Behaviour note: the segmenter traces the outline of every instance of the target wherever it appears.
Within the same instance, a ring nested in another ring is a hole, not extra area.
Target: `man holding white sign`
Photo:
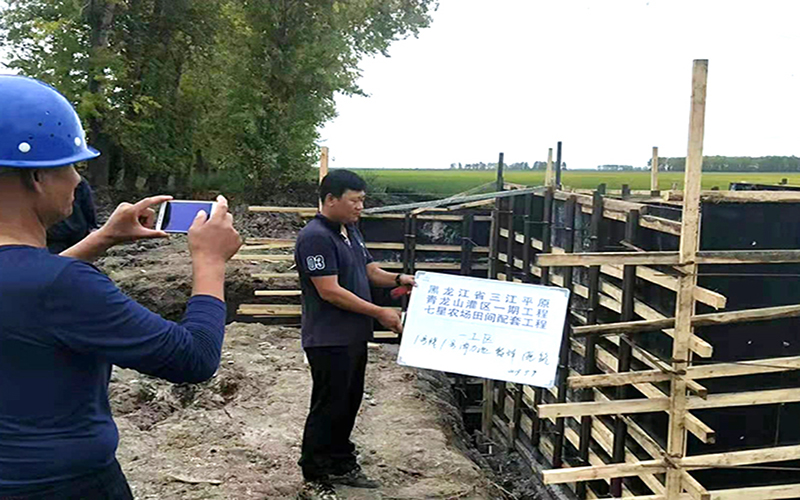
[[[302,344],[311,367],[313,386],[310,412],[306,421],[300,463],[306,483],[299,497],[307,499],[333,500],[337,498],[333,483],[374,489],[379,485],[365,476],[356,460],[355,445],[349,440],[362,399],[367,358],[367,342],[373,339],[373,318],[387,328],[400,334],[403,328],[399,311],[372,304],[370,287],[414,286],[414,277],[386,272],[374,262],[356,225],[364,206],[365,182],[357,174],[344,170],[336,170],[326,176],[320,186],[321,211],[298,235],[295,254],[302,290]]]
[[[417,272],[417,288],[410,299],[398,360],[400,364],[543,387],[554,386],[569,295],[567,289],[424,272]]]

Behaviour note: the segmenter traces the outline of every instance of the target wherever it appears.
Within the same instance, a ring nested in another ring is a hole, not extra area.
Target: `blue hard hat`
[[[64,166],[98,157],[100,153],[86,144],[86,138],[80,119],[69,101],[53,87],[34,79],[12,75],[0,75],[0,167],[25,168],[51,168]]]

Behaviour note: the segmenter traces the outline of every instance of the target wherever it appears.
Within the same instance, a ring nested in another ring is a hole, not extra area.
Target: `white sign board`
[[[398,357],[399,364],[491,379],[515,382],[542,387],[554,387],[561,342],[567,312],[569,293],[567,289],[425,272],[416,273],[416,286],[411,295]]]

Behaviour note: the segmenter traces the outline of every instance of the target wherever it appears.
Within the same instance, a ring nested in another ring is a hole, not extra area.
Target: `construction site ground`
[[[175,385],[115,367],[110,388],[111,404],[120,433],[118,456],[137,499],[241,499],[294,498],[303,482],[297,462],[312,381],[300,346],[300,331],[296,325],[269,325],[241,322],[233,314],[237,303],[251,301],[257,288],[296,288],[298,283],[256,283],[250,276],[254,271],[285,271],[291,263],[268,264],[238,261],[229,266],[227,290],[232,322],[228,325],[220,369],[211,381],[195,385]],[[383,484],[379,490],[338,489],[343,499],[440,499],[549,498],[529,472],[511,466],[513,460],[491,459],[491,464],[507,470],[493,472],[485,459],[472,447],[445,375],[396,365],[396,345],[375,345],[370,348],[365,397],[353,436],[365,471]],[[179,320],[191,290],[191,265],[185,237],[177,236],[168,241],[147,241],[116,248],[97,263],[128,294],[147,307],[171,319]],[[293,237],[303,221],[290,216],[256,218],[239,213],[237,224],[243,234],[282,238]]]

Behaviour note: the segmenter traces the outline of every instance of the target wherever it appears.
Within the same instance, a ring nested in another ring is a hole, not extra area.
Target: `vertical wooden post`
[[[417,215],[412,213],[410,219],[410,230],[408,235],[409,257],[409,263],[408,274],[415,275],[416,253],[416,244],[417,222]]]
[[[565,403],[567,399],[567,381],[569,373],[569,357],[571,350],[570,338],[571,334],[571,326],[568,317],[565,323],[559,357],[557,377],[557,403]],[[565,253],[574,253],[574,228],[576,201],[576,196],[570,196],[567,200],[565,206],[565,220],[564,224],[565,238]],[[563,468],[563,448],[565,436],[565,418],[557,418],[553,444],[553,468]],[[568,266],[564,271],[564,286],[572,292],[573,286],[573,274],[574,268]],[[570,310],[572,294],[569,301],[567,310]]]
[[[622,305],[620,321],[630,321],[634,319],[634,294],[636,279],[636,266],[623,266],[622,295]],[[615,420],[614,437],[612,459],[612,463],[625,463],[625,446],[627,435],[627,424],[620,414]],[[632,347],[625,337],[621,337],[618,355],[619,363],[617,372],[626,372],[631,370]],[[637,230],[639,225],[640,211],[632,210],[627,215],[625,230],[625,240],[632,244],[636,244]],[[614,478],[611,482],[611,494],[615,497],[622,497],[623,478]],[[627,387],[621,385],[617,389],[616,399],[627,399]]]
[[[561,177],[562,179],[562,142],[558,140],[557,147],[557,158],[555,168],[555,187],[560,190],[562,186]]]
[[[685,171],[684,192],[679,260],[683,267],[678,283],[672,358],[673,369],[676,373],[687,369],[689,355],[689,340],[692,333],[691,319],[695,308],[694,291],[697,279],[697,267],[694,263],[699,244],[700,216],[700,198],[708,64],[708,60],[695,60],[693,67],[692,96],[688,148]],[[673,377],[671,383],[669,422],[667,445],[667,455],[672,458],[680,458],[685,455],[686,435],[686,379],[679,377]],[[678,498],[682,490],[682,480],[683,470],[679,468],[671,468],[667,470],[665,494],[667,498]]]
[[[650,188],[652,196],[659,196],[658,177],[659,158],[658,151],[658,147],[652,147],[651,173],[651,188]]]
[[[329,161],[329,147],[322,147],[321,150],[320,166],[319,173],[319,182],[321,183],[324,178],[328,173],[329,167],[328,165]],[[322,207],[322,202],[320,199],[319,204],[320,211]]]
[[[474,242],[473,238],[474,234],[474,214],[471,212],[464,215],[462,223],[461,254],[461,267],[460,271],[461,275],[467,276],[471,276],[472,258],[472,250],[474,246]]]
[[[411,230],[411,215],[408,211],[404,216],[403,247],[403,268],[402,272],[405,274],[410,274],[410,242],[409,238]]]
[[[600,183],[602,184],[599,184],[596,190],[599,194],[604,195],[606,194],[607,190],[607,185],[604,183]]]
[[[516,234],[514,226],[514,216],[516,205],[516,197],[506,198],[506,212],[508,232],[506,251],[507,259],[505,269],[506,281],[513,282],[514,274],[515,270],[514,265],[514,251],[516,239]]]
[[[500,215],[500,200],[497,200],[492,215],[490,234],[490,250],[488,279],[497,279],[499,263],[500,233],[501,220]],[[483,379],[482,433],[485,439],[491,440],[491,430],[493,426],[494,408],[494,381],[490,379]],[[504,188],[503,171],[503,153],[500,152],[497,170],[496,190],[501,192]]]
[[[522,254],[523,266],[523,277],[522,279],[524,283],[532,283],[532,274],[530,270],[533,252],[532,245],[532,226],[534,222],[532,219],[534,195],[532,193],[525,196],[524,200],[525,204],[524,227],[523,250]]]
[[[504,161],[504,153],[500,151],[497,168],[496,191],[504,191],[504,177],[503,173]]]
[[[542,238],[543,246],[542,253],[552,253],[552,224],[554,197],[554,187],[549,187],[545,189],[544,198],[544,203],[542,223]],[[550,269],[547,267],[542,267],[541,276],[541,285],[550,285]]]
[[[552,186],[554,181],[553,164],[553,148],[548,148],[548,154],[544,186]]]
[[[587,324],[596,324],[598,320],[600,277],[600,266],[590,266],[588,276],[588,295],[589,308],[587,312]],[[603,218],[603,196],[598,188],[593,197],[593,205],[590,223],[590,252],[597,252],[601,250],[600,238],[601,226]],[[580,429],[579,457],[581,465],[588,465],[591,438],[592,416],[585,416],[581,418]],[[583,371],[583,375],[592,375],[597,373],[596,354],[596,336],[590,336],[586,338],[586,345]],[[579,498],[586,498],[587,482],[579,482],[576,487],[576,493]],[[593,401],[593,393],[591,389],[584,389],[581,396],[583,401]]]
[[[621,194],[621,198],[624,200],[628,199],[631,197],[631,193],[630,186],[627,184],[623,184],[622,187]]]
[[[552,253],[552,234],[551,236],[554,198],[554,187],[551,186],[546,188],[544,195],[544,202],[542,218],[542,238],[543,244],[542,253]],[[541,420],[534,414],[532,421],[532,441],[534,446],[538,446],[541,430]],[[549,267],[542,267],[541,272],[540,285],[550,285],[550,271]],[[534,391],[534,409],[543,402],[543,389],[537,387]]]

